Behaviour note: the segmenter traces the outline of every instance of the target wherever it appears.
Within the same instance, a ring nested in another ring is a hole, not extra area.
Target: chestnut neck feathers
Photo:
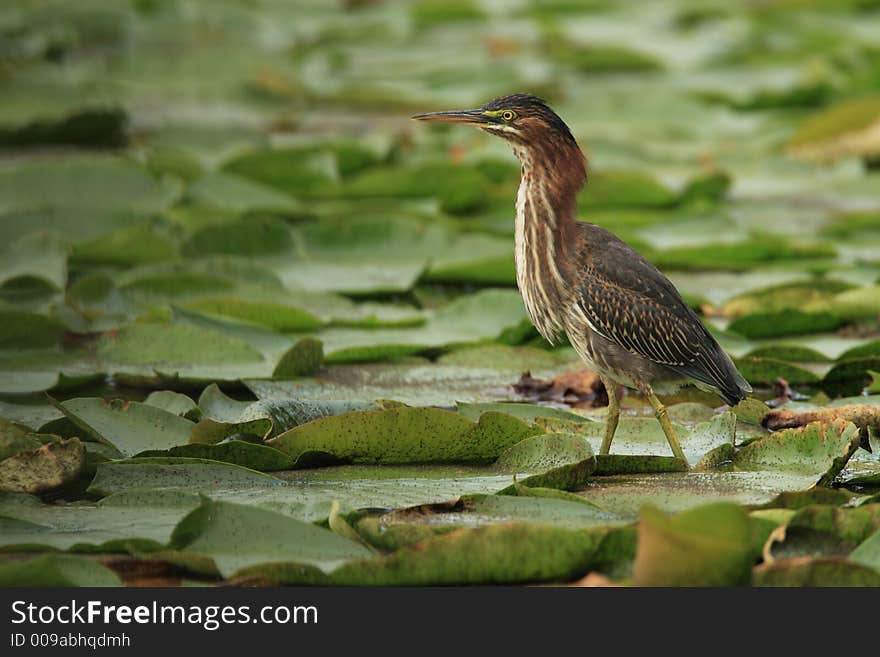
[[[576,248],[576,197],[586,180],[586,164],[584,156],[565,124],[545,105],[556,121],[548,121],[542,116],[525,115],[519,119],[520,133],[506,135],[522,165],[521,180],[516,204],[515,251],[517,282],[530,317],[541,334],[552,343],[564,328],[565,301],[571,292],[565,282],[572,279],[573,256]]]

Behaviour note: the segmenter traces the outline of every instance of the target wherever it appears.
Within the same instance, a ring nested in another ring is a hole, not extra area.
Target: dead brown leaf
[[[532,401],[542,401],[566,404],[572,407],[585,409],[606,406],[608,405],[608,395],[600,376],[590,370],[579,370],[564,373],[552,379],[540,379],[532,377],[530,372],[523,373],[519,381],[513,385],[516,392]],[[622,388],[615,391],[619,399],[622,395]]]

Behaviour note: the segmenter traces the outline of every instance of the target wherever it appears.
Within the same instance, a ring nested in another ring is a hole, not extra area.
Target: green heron
[[[619,420],[619,403],[614,392],[617,383],[639,390],[650,403],[676,458],[686,460],[665,408],[655,393],[669,394],[688,382],[713,392],[734,406],[752,389],[669,280],[649,262],[612,233],[593,224],[577,220],[576,196],[587,180],[586,159],[566,124],[543,100],[530,95],[518,94],[498,98],[477,109],[425,113],[411,117],[415,120],[472,125],[509,142],[521,164],[521,180],[516,202],[515,253],[517,281],[530,319],[540,333],[553,344],[563,331],[586,364],[601,376],[609,397],[608,419],[600,452],[608,455]]]

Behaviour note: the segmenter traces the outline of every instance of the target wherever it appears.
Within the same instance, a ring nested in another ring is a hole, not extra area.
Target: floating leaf
[[[206,174],[188,188],[187,196],[196,203],[241,212],[258,210],[282,212],[296,212],[300,210],[299,204],[291,197],[271,187],[228,173],[214,171]]]
[[[730,504],[711,504],[670,517],[650,506],[643,508],[639,525],[638,544],[634,568],[634,583],[640,586],[740,586],[749,584],[754,557],[751,542],[751,530],[747,515],[740,507]]]
[[[760,312],[744,316],[734,320],[728,325],[728,329],[751,339],[760,338],[768,338],[816,333],[831,331],[838,327],[841,321],[838,317],[830,313],[812,313],[791,309],[783,311],[773,312]]]
[[[801,557],[775,561],[755,568],[752,583],[758,587],[853,587],[880,586],[880,573],[869,567],[840,558],[822,558]]]
[[[437,409],[404,407],[377,411],[358,411],[320,419],[294,428],[267,442],[298,460],[313,452],[333,455],[338,458],[360,462],[406,463],[431,462],[486,461],[495,458],[505,449],[537,431],[513,417],[495,413],[486,413],[475,423],[456,413]]]
[[[187,303],[188,308],[210,315],[219,315],[256,323],[278,331],[309,331],[323,326],[325,322],[313,314],[298,307],[282,303],[263,301],[254,301],[233,297],[213,297]]]
[[[276,449],[264,445],[238,440],[228,440],[214,444],[192,444],[173,447],[166,450],[149,450],[140,453],[139,458],[152,457],[163,457],[186,458],[215,461],[229,463],[253,470],[264,472],[286,470],[293,467],[293,462],[288,456]]]
[[[750,443],[736,453],[734,460],[735,466],[744,468],[755,467],[791,471],[818,485],[829,485],[846,464],[859,445],[858,428],[850,422],[839,420],[828,424],[814,423],[801,428],[783,430]]]
[[[175,529],[171,539],[172,549],[211,558],[221,575],[227,578],[248,567],[263,563],[287,562],[314,566],[328,572],[353,559],[369,557],[373,553],[358,543],[339,536],[328,530],[268,510],[203,499],[202,504],[183,519]]]
[[[144,323],[130,325],[119,331],[116,335],[104,337],[97,346],[97,355],[105,361],[113,364],[153,365],[166,368],[172,363],[188,365],[223,365],[262,362],[262,356],[256,349],[243,340],[228,336],[219,332],[181,323],[169,324],[151,324]]]
[[[89,488],[89,493],[104,496],[123,491],[146,489],[181,489],[199,491],[211,491],[219,488],[228,489],[281,486],[283,482],[269,475],[232,464],[195,458],[165,457],[140,457],[138,458],[99,464],[96,475]]]
[[[582,435],[557,433],[539,435],[526,438],[503,451],[495,462],[494,467],[499,470],[516,473],[529,472],[538,472],[582,461],[594,456],[589,443]]]
[[[0,490],[33,494],[46,492],[58,488],[75,480],[83,468],[86,458],[85,449],[78,439],[74,438],[66,441],[50,442],[38,448],[26,451],[21,451],[0,461]]]
[[[807,384],[820,382],[820,377],[812,371],[783,360],[758,356],[745,356],[735,360],[737,368],[744,377],[750,382],[772,384],[779,378],[785,379],[789,384]]]
[[[120,579],[112,570],[89,558],[55,554],[50,554],[30,558],[10,560],[0,563],[0,586],[7,587],[80,587],[110,587],[122,585]]]
[[[266,256],[273,254],[286,253],[291,249],[293,242],[289,228],[282,220],[269,216],[259,216],[233,222],[204,227],[192,235],[182,246],[182,254],[194,257],[209,255]]]
[[[92,439],[105,442],[117,448],[122,454],[129,456],[148,450],[164,449],[188,443],[194,424],[189,420],[151,405],[119,400],[106,400],[98,398],[77,398],[62,402],[59,406],[66,416]]]
[[[25,312],[0,310],[0,349],[22,349],[51,347],[59,343],[64,331],[63,325],[56,320],[38,314]]]
[[[191,496],[161,491],[141,491],[127,497],[114,496],[96,503],[81,503],[62,505],[41,503],[37,498],[24,494],[0,493],[0,522],[4,524],[0,535],[0,547],[6,551],[18,551],[56,549],[89,552],[152,551],[165,545],[178,521],[199,502]]]
[[[164,390],[162,391],[153,391],[147,396],[143,403],[182,417],[191,420],[197,420],[202,416],[202,411],[194,401],[186,395],[171,391]]]
[[[880,98],[870,96],[862,98],[845,101],[809,118],[802,124],[791,138],[789,145],[791,151],[800,157],[811,159],[834,159],[847,156],[872,156],[880,152],[880,145],[876,140],[877,124],[880,119]]]
[[[117,108],[86,108],[54,120],[42,119],[35,120],[14,129],[0,128],[0,144],[7,146],[30,146],[63,145],[85,147],[121,147],[127,142],[126,132],[128,117],[124,110]]]
[[[170,205],[179,193],[178,185],[167,179],[158,180],[131,161],[107,156],[72,155],[68,156],[40,157],[12,160],[0,167],[0,212],[18,209],[41,208],[88,208],[121,209],[146,213],[158,211]]]
[[[608,529],[571,529],[518,523],[495,525],[469,530],[461,530],[436,537],[412,547],[405,547],[389,556],[357,561],[342,566],[327,577],[320,577],[297,568],[279,564],[245,570],[240,575],[261,575],[275,583],[330,583],[342,585],[424,585],[508,584],[547,581],[565,581],[582,575],[590,569]]]
[[[320,340],[312,338],[303,338],[298,341],[284,353],[276,365],[272,377],[284,379],[311,375],[320,369],[323,362],[323,345]]]
[[[880,574],[880,529],[878,529],[855,548],[849,556],[851,561],[870,567]]]
[[[139,222],[74,246],[70,261],[78,265],[103,265],[124,267],[157,263],[174,260],[177,256],[177,248],[169,238],[162,235],[153,222]]]

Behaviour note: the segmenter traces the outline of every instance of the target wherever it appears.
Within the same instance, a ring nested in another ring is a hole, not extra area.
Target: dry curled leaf
[[[567,404],[575,408],[594,408],[608,405],[608,395],[600,376],[591,370],[579,370],[561,374],[549,380],[532,377],[530,372],[523,373],[518,382],[513,385],[516,392],[533,401],[547,401]],[[618,398],[622,395],[618,389]]]
[[[880,434],[880,406],[874,406],[866,404],[850,404],[843,406],[799,412],[787,410],[775,410],[768,413],[762,418],[761,423],[765,428],[772,430],[800,427],[815,422],[831,422],[837,419],[843,419],[851,422],[859,428],[861,446],[868,451],[873,451],[869,440],[871,432]]]

